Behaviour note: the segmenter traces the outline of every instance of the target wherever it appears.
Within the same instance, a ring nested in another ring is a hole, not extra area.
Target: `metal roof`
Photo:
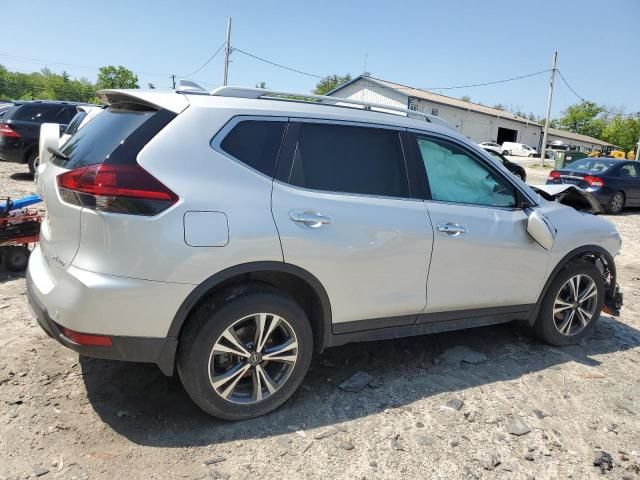
[[[365,87],[381,88],[381,87],[395,90],[410,97],[416,98],[469,111],[471,111],[526,124],[540,126],[540,124],[523,117],[517,116],[510,112],[501,110],[451,97],[434,93],[400,84],[368,76],[361,75],[327,93],[326,95],[332,95],[349,85],[361,80],[371,83]]]
[[[588,136],[550,127],[548,130],[549,135],[556,137],[589,143],[597,145],[606,146],[613,146],[610,143]]]

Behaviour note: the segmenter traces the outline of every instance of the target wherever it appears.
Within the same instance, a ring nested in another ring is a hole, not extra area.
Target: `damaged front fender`
[[[574,185],[560,184],[558,185],[542,185],[530,186],[533,190],[546,200],[555,201],[573,208],[579,211],[597,215],[603,213],[604,209],[594,196]]]

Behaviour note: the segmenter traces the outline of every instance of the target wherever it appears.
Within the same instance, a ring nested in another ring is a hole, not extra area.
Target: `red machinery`
[[[41,216],[37,210],[25,208],[16,208],[17,205],[21,205],[20,201],[13,202],[9,197],[4,205],[0,204],[0,255],[3,263],[7,270],[16,272],[25,270],[27,266],[30,253],[30,245],[38,242],[41,222]]]

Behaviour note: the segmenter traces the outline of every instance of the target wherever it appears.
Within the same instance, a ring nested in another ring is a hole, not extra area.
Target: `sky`
[[[491,82],[550,69],[554,50],[558,50],[558,67],[573,89],[582,97],[613,108],[624,108],[627,113],[640,111],[640,0],[449,0],[381,1],[377,0],[303,1],[109,0],[0,0],[1,33],[0,63],[11,70],[37,71],[44,67],[96,81],[97,67],[111,64],[122,65],[136,72],[143,88],[151,81],[158,89],[171,87],[171,74],[186,76],[198,69],[224,43],[228,16],[232,18],[231,47],[313,75],[346,74],[357,75],[367,70],[372,76],[457,97],[468,95],[472,100],[488,105],[499,104],[543,116],[548,94],[549,72],[503,84],[441,91],[435,88]],[[229,85],[253,86],[262,81],[271,89],[301,92],[312,91],[318,79],[263,63],[236,50],[231,56]],[[222,51],[210,63],[188,79],[212,89],[222,84],[223,60]],[[555,88],[552,112],[554,117],[579,100],[559,78]]]

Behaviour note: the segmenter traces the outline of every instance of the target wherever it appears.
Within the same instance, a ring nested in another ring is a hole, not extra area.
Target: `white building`
[[[328,95],[416,110],[437,116],[447,121],[461,133],[476,143],[491,141],[501,144],[506,141],[524,143],[539,150],[542,142],[542,126],[538,123],[508,112],[466,101],[417,89],[392,82],[367,76],[359,76],[329,92]],[[605,142],[589,137],[551,128],[548,143],[554,140],[560,140],[567,144],[579,146],[581,150],[601,149]]]
[[[593,150],[597,150],[602,151],[609,147],[613,147],[613,145],[598,139],[584,135],[574,133],[549,127],[547,144],[556,141],[560,141],[573,147],[577,147],[580,151],[589,152]]]

